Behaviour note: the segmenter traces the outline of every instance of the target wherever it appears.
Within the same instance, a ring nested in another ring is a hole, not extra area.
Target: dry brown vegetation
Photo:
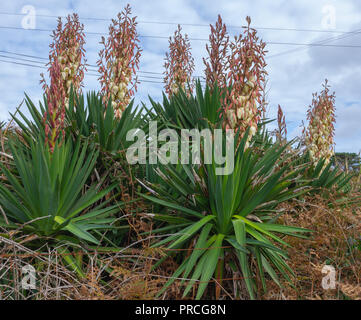
[[[331,208],[323,198],[310,198],[305,201],[289,204],[285,207],[286,213],[282,218],[286,224],[296,224],[302,227],[315,230],[310,239],[298,239],[289,237],[288,242],[293,246],[288,250],[290,257],[290,265],[296,274],[295,289],[285,282],[285,289],[280,289],[273,284],[268,284],[273,287],[263,298],[268,299],[361,299],[361,249],[360,245],[361,223],[361,210],[358,204],[352,204],[345,206],[336,205]],[[323,276],[322,269],[325,264],[334,266],[336,273],[336,289],[323,290],[321,283]],[[360,196],[359,192],[353,196]]]
[[[0,267],[1,272],[0,285],[1,299],[78,299],[82,300],[117,299],[153,299],[178,266],[172,258],[168,258],[160,267],[152,270],[154,263],[165,254],[161,249],[153,249],[148,246],[148,237],[139,237],[139,242],[144,247],[139,249],[131,246],[117,253],[89,252],[80,247],[78,251],[87,257],[86,276],[81,280],[59,255],[57,250],[44,247],[35,251],[28,248],[26,244],[34,240],[37,236],[22,236],[21,229],[16,231],[1,230]],[[295,273],[293,286],[283,280],[283,288],[279,288],[270,278],[267,282],[268,291],[264,294],[259,292],[259,299],[319,299],[361,299],[361,249],[360,245],[361,223],[361,208],[356,204],[329,205],[325,200],[319,197],[309,198],[305,200],[291,202],[283,205],[284,214],[281,218],[285,224],[301,226],[315,231],[309,239],[300,239],[287,236],[287,242],[293,246],[287,250],[290,257],[289,264]],[[242,279],[235,274],[229,278],[225,278],[220,288],[221,292],[220,299],[233,299],[233,289],[241,290],[241,297],[248,298]],[[41,271],[37,271],[37,289],[30,291],[19,289],[22,276],[21,268],[27,264],[36,264]],[[322,268],[325,264],[332,265],[336,270],[336,289],[324,290],[321,285],[323,275]],[[170,286],[161,298],[166,299],[181,299],[183,289],[179,286],[180,280]],[[149,224],[142,218],[132,220],[131,226],[137,234],[149,228]],[[105,272],[107,265],[113,270],[109,273]],[[361,193],[353,193],[352,196],[359,197]],[[212,298],[212,289],[208,293],[208,297]]]

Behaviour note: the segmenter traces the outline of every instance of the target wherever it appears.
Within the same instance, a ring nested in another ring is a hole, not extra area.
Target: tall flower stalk
[[[276,137],[278,141],[283,143],[284,142],[287,140],[287,129],[286,125],[285,116],[282,109],[280,105],[278,105],[278,109],[277,118],[278,128],[276,132]]]
[[[43,74],[41,74],[43,86],[47,100],[47,108],[43,116],[45,127],[46,142],[52,151],[60,135],[64,138],[64,126],[65,108],[69,108],[69,99],[72,87],[75,94],[80,94],[85,70],[85,52],[84,47],[85,41],[84,26],[79,22],[78,14],[68,15],[65,25],[59,17],[57,27],[52,36],[53,40],[50,45],[49,60],[49,70],[50,86],[47,84]]]
[[[83,85],[84,74],[86,70],[85,63],[85,51],[84,46],[85,42],[84,25],[79,22],[78,14],[68,15],[66,22],[64,26],[60,17],[58,20],[57,30],[53,31],[53,41],[50,45],[49,60],[49,74],[51,71],[58,68],[53,65],[57,64],[59,68],[59,78],[55,82],[63,87],[65,92],[62,103],[67,107],[69,106],[69,99],[71,88],[72,86],[75,94],[79,94]],[[41,82],[44,83],[44,90],[48,90],[43,74]]]
[[[62,81],[61,72],[61,67],[56,59],[51,66],[49,71],[50,75],[50,87],[46,87],[47,106],[46,110],[43,116],[43,120],[45,124],[45,144],[49,144],[48,145],[52,153],[57,141],[61,144],[65,137],[64,132],[65,106],[65,102],[67,98],[67,93]]]
[[[227,33],[226,25],[224,24],[220,15],[215,25],[216,26],[210,25],[211,31],[209,38],[209,44],[210,45],[206,44],[206,48],[208,55],[207,59],[203,58],[203,60],[205,67],[206,82],[212,91],[215,83],[217,83],[218,88],[223,89],[227,86],[227,75],[228,61],[227,61],[229,45],[229,37]]]
[[[236,36],[234,40],[230,45],[230,54],[228,58],[229,71],[227,77],[231,90],[228,91],[227,104],[225,108],[227,122],[227,126],[240,131],[241,138],[249,126],[250,130],[246,147],[248,147],[250,140],[257,130],[257,125],[263,112],[262,98],[265,82],[266,68],[265,57],[265,44],[257,35],[257,31],[250,27],[251,20],[249,16],[246,19],[248,24],[243,34]]]
[[[105,46],[99,53],[100,58],[98,62],[100,76],[101,92],[104,97],[104,103],[111,99],[116,118],[120,118],[122,114],[137,90],[138,79],[135,72],[139,69],[139,62],[141,51],[139,44],[139,36],[136,29],[137,26],[136,17],[131,17],[131,8],[129,4],[117,15],[117,19],[112,19],[112,23],[109,27],[109,35],[107,41],[103,36],[101,43]]]
[[[334,134],[335,112],[335,93],[330,93],[330,87],[326,78],[323,89],[319,95],[317,92],[313,94],[312,104],[311,104],[307,113],[307,117],[309,124],[305,134],[305,140],[307,148],[309,151],[312,162],[315,164],[322,159],[325,159],[325,165],[327,165],[334,153],[334,139],[333,141]]]
[[[165,64],[164,63],[165,70],[164,74],[165,74],[164,80],[165,86],[165,90],[169,97],[178,92],[179,87],[186,91],[186,85],[191,83],[192,75],[194,68],[194,60],[191,54],[191,47],[190,42],[187,35],[183,36],[181,32],[182,30],[179,24],[178,27],[174,34],[174,36],[169,38],[169,52],[166,53]]]

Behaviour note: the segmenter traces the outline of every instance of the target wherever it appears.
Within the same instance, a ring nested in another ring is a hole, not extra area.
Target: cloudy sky
[[[168,47],[167,37],[174,33],[177,23],[181,24],[184,32],[191,38],[192,52],[196,65],[195,76],[202,76],[204,67],[202,61],[209,32],[209,24],[215,22],[219,13],[228,26],[231,35],[239,33],[247,15],[251,16],[253,26],[258,29],[260,36],[267,44],[269,116],[274,118],[279,103],[284,110],[290,138],[301,132],[301,123],[306,120],[306,112],[312,98],[312,93],[321,90],[324,79],[328,79],[332,89],[336,92],[336,152],[360,152],[361,146],[361,2],[356,0],[318,0],[287,1],[235,0],[135,0],[130,2],[134,13],[138,18],[138,30],[141,37],[142,54],[139,74],[144,81],[140,85],[136,96],[137,102],[148,102],[147,95],[159,100],[163,88],[161,81],[165,53]],[[79,14],[81,22],[85,24],[87,59],[89,64],[96,64],[101,45],[99,44],[101,33],[107,34],[109,22],[128,2],[112,0],[92,1],[50,0],[38,1],[2,0],[0,4],[0,120],[7,120],[22,100],[25,92],[36,102],[42,97],[39,72],[47,71],[35,66],[41,66],[48,54],[48,47],[51,40],[49,30],[56,28],[56,16],[63,16],[75,12]],[[23,29],[25,6],[30,6],[36,11],[35,30]],[[85,90],[98,90],[99,86],[93,70],[85,78]],[[323,46],[306,45],[310,43],[319,43]],[[27,65],[15,64],[10,62],[22,63]],[[16,55],[12,53],[22,54],[27,56]]]

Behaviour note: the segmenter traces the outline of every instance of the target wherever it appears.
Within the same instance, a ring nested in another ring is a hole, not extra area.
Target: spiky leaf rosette
[[[292,187],[292,181],[298,177],[300,170],[291,170],[292,163],[286,163],[290,155],[284,154],[285,147],[276,143],[261,156],[255,154],[251,148],[244,149],[249,129],[247,129],[234,156],[234,169],[229,175],[216,175],[216,161],[196,167],[192,165],[160,166],[156,171],[162,183],[148,183],[147,189],[152,194],[143,194],[142,196],[160,206],[160,210],[154,211],[154,219],[169,223],[164,227],[152,230],[152,234],[164,234],[164,239],[154,243],[154,247],[167,246],[168,255],[175,255],[180,266],[158,294],[161,295],[176,279],[183,279],[179,286],[186,284],[183,297],[187,296],[194,285],[198,284],[196,299],[202,298],[209,283],[215,278],[221,287],[224,273],[231,269],[229,265],[234,265],[233,271],[241,273],[250,296],[253,300],[259,288],[256,279],[257,270],[264,290],[266,290],[266,280],[268,276],[280,286],[279,274],[291,282],[292,269],[286,264],[287,254],[283,247],[289,246],[284,239],[284,235],[299,237],[305,237],[304,233],[311,230],[279,224],[273,214],[280,203],[299,196],[306,191],[302,188]],[[163,257],[155,267],[167,258]],[[181,255],[184,250],[187,254]]]
[[[103,36],[101,43],[105,46],[99,53],[100,58],[98,62],[100,76],[101,90],[103,96],[105,105],[111,98],[114,111],[117,118],[120,118],[123,112],[136,92],[138,80],[137,81],[136,71],[139,67],[139,59],[141,54],[141,50],[139,46],[139,37],[136,28],[137,24],[136,17],[131,17],[131,8],[128,4],[122,12],[118,14],[117,19],[113,19],[109,29],[109,35],[107,41]]]
[[[99,245],[99,240],[91,233],[95,230],[109,228],[114,219],[108,217],[119,210],[118,205],[108,206],[109,201],[98,202],[107,194],[114,189],[115,185],[100,191],[101,182],[89,186],[87,182],[90,175],[94,168],[98,155],[94,147],[82,142],[78,139],[75,144],[70,138],[60,146],[56,144],[54,149],[51,153],[49,148],[32,140],[28,148],[24,148],[22,141],[18,140],[11,141],[10,146],[17,175],[10,171],[4,164],[0,163],[0,170],[2,178],[0,182],[0,205],[4,210],[11,226],[18,224],[23,224],[28,232],[47,237],[57,237],[66,233],[72,236],[69,240],[75,244],[78,238]],[[3,226],[2,216],[0,218],[0,226]]]

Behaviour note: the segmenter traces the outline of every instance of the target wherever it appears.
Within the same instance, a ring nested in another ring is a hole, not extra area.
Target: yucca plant
[[[131,140],[127,141],[127,134],[132,130],[140,129],[146,132],[147,130],[146,125],[147,113],[143,112],[143,108],[134,107],[133,101],[124,109],[119,118],[115,113],[110,99],[106,108],[104,105],[104,101],[103,97],[94,92],[89,92],[86,97],[86,103],[83,95],[77,96],[72,100],[70,100],[70,106],[66,113],[66,117],[67,133],[75,137],[79,136],[85,139],[89,139],[99,151],[99,156],[95,167],[99,176],[105,176],[104,186],[109,185],[116,182],[117,192],[124,194],[132,194],[135,180],[134,175],[143,176],[139,166],[129,166],[126,159],[126,151],[134,142]],[[112,233],[115,238],[119,238],[119,230]]]
[[[342,171],[325,158],[320,159],[315,165],[311,165],[311,157],[308,152],[307,154],[300,158],[300,162],[309,163],[310,165],[306,167],[303,172],[303,178],[308,179],[308,185],[312,187],[309,193],[319,193],[327,197],[332,191],[336,196],[336,197],[342,194],[348,193],[351,189],[349,182],[355,174],[348,174]]]
[[[174,129],[178,132],[183,129],[192,129],[221,128],[222,120],[221,104],[222,94],[220,94],[218,86],[215,84],[212,93],[208,84],[203,91],[201,83],[198,79],[195,85],[194,94],[188,94],[181,86],[177,92],[172,94],[169,98],[163,92],[163,99],[162,103],[157,102],[149,98],[152,105],[144,119],[147,120],[157,121],[157,129],[159,131],[165,128]],[[155,165],[147,164],[144,169],[146,180],[152,182],[160,182],[159,175],[154,172]],[[146,132],[149,128],[145,125],[143,128]]]
[[[236,264],[241,272],[251,298],[255,299],[255,275],[251,266],[252,260],[256,262],[264,290],[266,290],[266,272],[277,284],[281,285],[277,272],[281,274],[290,282],[292,271],[285,261],[288,253],[281,247],[289,245],[282,239],[283,235],[304,237],[304,233],[310,230],[278,224],[275,220],[276,205],[303,194],[306,190],[291,188],[292,181],[298,177],[299,171],[288,171],[289,165],[278,166],[287,159],[279,159],[286,146],[275,145],[267,150],[262,156],[253,153],[251,148],[245,148],[248,138],[248,130],[246,131],[235,154],[233,172],[228,175],[216,175],[216,167],[215,163],[198,166],[186,165],[169,166],[158,169],[158,173],[162,180],[162,184],[147,184],[153,195],[143,194],[144,198],[164,207],[164,209],[153,218],[170,224],[152,232],[154,234],[173,231],[173,234],[154,244],[154,248],[167,245],[167,249],[191,249],[190,255],[183,256],[179,267],[160,293],[164,292],[169,285],[177,278],[190,279],[184,291],[185,297],[196,282],[199,282],[196,298],[201,299],[211,278],[215,277],[221,283],[225,264]]]
[[[30,117],[28,116],[20,110],[17,110],[17,114],[10,114],[14,121],[21,131],[21,135],[25,141],[29,143],[34,140],[40,143],[45,142],[46,138],[45,133],[45,125],[43,117],[47,108],[47,99],[45,94],[43,97],[43,104],[40,100],[38,109],[27,94],[25,94],[25,104]]]
[[[0,204],[6,215],[6,222],[4,216],[0,216],[0,224],[8,228],[17,228],[19,224],[25,224],[22,230],[42,236],[61,239],[61,235],[68,235],[70,240],[76,242],[80,239],[98,245],[99,241],[92,231],[109,228],[114,218],[108,216],[120,210],[118,205],[108,205],[109,201],[98,202],[113,189],[114,185],[100,191],[100,183],[87,186],[86,182],[93,169],[99,153],[86,143],[82,145],[78,139],[76,145],[69,139],[60,146],[56,144],[52,153],[48,145],[41,143],[31,142],[27,148],[19,141],[13,141],[9,143],[14,161],[14,165],[11,169],[1,163],[0,166],[3,177],[0,183]]]
[[[116,193],[129,194],[133,194],[134,184],[136,180],[133,178],[134,174],[142,176],[142,172],[138,166],[130,166],[126,161],[126,149],[135,142],[127,140],[127,133],[133,129],[140,129],[147,130],[145,125],[147,118],[147,112],[143,112],[143,108],[134,107],[133,101],[126,107],[119,119],[115,114],[110,99],[105,107],[103,97],[95,92],[89,92],[85,97],[83,94],[75,95],[71,92],[69,100],[69,107],[65,110],[64,129],[64,135],[75,140],[88,141],[88,143],[98,151],[98,155],[94,168],[93,175],[88,177],[87,183],[92,184],[94,180],[101,178],[103,182],[103,188],[115,183]],[[44,95],[44,100],[38,108],[27,95],[26,97],[26,105],[29,111],[30,117],[21,112],[16,116],[12,117],[21,129],[21,135],[28,144],[33,140],[37,140],[40,144],[45,142],[44,123],[42,116],[47,108],[47,99]],[[128,227],[119,220],[116,224],[116,231],[108,232],[109,241],[114,241],[119,245],[122,237],[118,229]],[[128,203],[136,200],[134,199],[129,199],[121,198]]]
[[[134,100],[124,109],[124,115],[119,118],[115,117],[112,105],[111,100],[108,101],[108,108],[104,107],[103,101],[103,97],[94,92],[89,92],[86,96],[86,100],[82,94],[74,95],[72,90],[69,100],[69,106],[65,111],[65,124],[64,128],[65,136],[71,134],[76,137],[90,138],[98,146],[101,151],[109,152],[115,155],[120,151],[126,150],[133,142],[126,140],[126,135],[129,130],[137,128],[146,130],[145,125],[147,117],[147,112],[143,113],[143,108],[134,107]],[[21,130],[21,134],[27,142],[34,140],[38,140],[45,141],[45,127],[42,114],[43,115],[48,107],[48,102],[45,95],[43,101],[39,103],[38,108],[26,94],[25,102],[30,117],[18,110],[18,116],[12,115],[14,120]]]
[[[95,92],[89,92],[86,97],[86,103],[83,95],[77,96],[72,99],[69,108],[66,112],[66,122],[69,130],[76,136],[91,137],[96,144],[99,145],[101,151],[110,153],[114,156],[118,155],[120,151],[124,151],[134,142],[126,140],[127,132],[133,129],[145,129],[145,120],[146,114],[143,114],[143,108],[139,109],[134,106],[134,100],[125,108],[120,117],[116,116],[113,109],[113,105],[111,100],[109,100],[106,108],[103,103],[104,99]]]
[[[215,84],[212,93],[208,84],[203,91],[200,80],[196,81],[196,82],[194,95],[189,95],[180,87],[177,93],[175,93],[168,99],[164,93],[162,103],[159,103],[150,98],[153,114],[150,114],[150,119],[158,122],[158,129],[165,127],[177,129],[191,129],[195,128],[199,129],[220,127],[222,120],[221,103],[222,95],[220,94],[218,86]]]

